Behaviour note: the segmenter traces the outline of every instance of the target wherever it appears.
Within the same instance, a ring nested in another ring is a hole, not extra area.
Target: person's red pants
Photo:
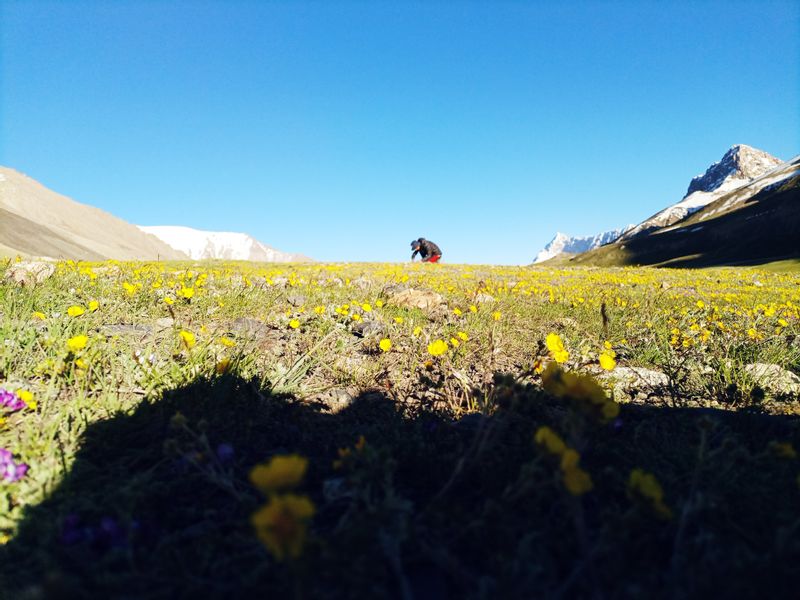
[[[433,255],[430,257],[426,258],[421,262],[429,262],[434,263],[438,262],[441,257],[441,255]]]

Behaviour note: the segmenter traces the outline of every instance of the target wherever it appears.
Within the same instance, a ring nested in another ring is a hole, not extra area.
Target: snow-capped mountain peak
[[[264,262],[294,262],[311,260],[304,256],[283,252],[273,248],[244,233],[204,231],[182,226],[138,226],[142,231],[154,235],[170,246],[185,253],[195,260],[210,259],[241,260]]]
[[[781,160],[765,152],[743,144],[737,144],[730,148],[724,155],[721,160],[711,165],[704,173],[693,178],[690,183],[685,198],[697,191],[711,192],[716,190],[731,180],[749,181],[765,173],[780,164]]]
[[[704,173],[693,178],[683,199],[677,203],[667,207],[632,228],[621,237],[627,239],[672,225],[704,207],[724,195],[745,185],[781,164],[781,160],[767,153],[743,144],[738,144],[730,148],[719,161],[711,165]]]
[[[557,232],[555,236],[536,256],[533,262],[535,264],[548,260],[562,253],[578,254],[604,245],[612,242],[618,238],[633,225],[630,225],[625,228],[608,231],[592,236],[577,237],[569,236],[561,232]]]

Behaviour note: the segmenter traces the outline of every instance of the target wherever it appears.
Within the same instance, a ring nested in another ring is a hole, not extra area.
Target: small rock
[[[284,277],[275,277],[271,279],[272,283],[273,286],[278,287],[284,288],[287,286],[288,282],[288,278]]]
[[[245,317],[239,317],[229,324],[229,330],[233,333],[246,337],[256,338],[260,339],[267,336],[269,328],[265,323],[257,319]]]
[[[407,285],[395,283],[391,284],[387,284],[382,288],[381,292],[384,296],[389,297],[409,289]]]
[[[615,396],[620,396],[634,400],[641,400],[664,390],[669,384],[669,377],[662,372],[638,367],[617,367],[613,371],[601,374],[599,379],[610,381],[613,385]]]
[[[108,336],[129,335],[137,335],[143,337],[154,334],[154,327],[150,325],[141,323],[137,324],[125,324],[119,323],[105,325],[100,328],[100,332]]]
[[[424,310],[430,310],[445,304],[443,297],[439,294],[430,290],[417,290],[412,288],[397,293],[389,297],[388,303],[396,306],[408,308],[416,308]]]
[[[369,290],[372,286],[372,282],[368,279],[364,277],[359,277],[351,282],[351,285],[355,286],[362,290]]]
[[[287,296],[287,302],[291,305],[295,307],[303,306],[307,302],[307,298],[302,294],[294,293]]]
[[[490,303],[495,301],[494,297],[488,294],[484,293],[480,293],[475,296],[474,303]]]
[[[155,324],[158,330],[163,330],[171,328],[174,326],[174,319],[170,317],[164,317],[156,320]]]
[[[752,377],[755,382],[769,394],[774,395],[795,395],[800,394],[800,377],[792,372],[787,370],[776,364],[764,363],[753,363],[745,366],[745,371]]]
[[[336,413],[349,406],[353,403],[354,399],[353,395],[349,393],[346,389],[336,388],[323,393],[323,394],[314,399],[326,405],[331,412]]]
[[[356,335],[363,338],[382,335],[385,330],[384,326],[380,322],[363,320],[357,322],[353,322],[351,326],[351,331]]]
[[[35,285],[41,283],[52,276],[55,271],[55,267],[52,263],[41,261],[35,261],[31,262],[23,262],[12,264],[8,269],[4,277],[12,283],[22,287]]]
[[[569,329],[578,329],[579,325],[578,321],[570,317],[561,317],[555,321],[555,325],[560,328]]]

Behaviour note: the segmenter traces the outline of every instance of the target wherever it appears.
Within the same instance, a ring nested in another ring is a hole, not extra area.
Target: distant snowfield
[[[154,235],[168,245],[185,253],[195,260],[209,259],[242,260],[265,262],[294,262],[311,260],[301,255],[283,252],[271,247],[244,233],[205,231],[183,226],[138,226],[142,231]]]

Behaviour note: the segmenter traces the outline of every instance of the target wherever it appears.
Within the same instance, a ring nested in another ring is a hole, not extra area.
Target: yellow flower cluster
[[[590,475],[579,466],[580,456],[575,449],[569,448],[561,437],[549,427],[543,426],[536,431],[534,438],[535,442],[542,447],[550,454],[559,458],[559,466],[562,473],[562,482],[569,493],[575,496],[583,495],[593,489],[593,484]]]
[[[663,490],[660,484],[653,474],[648,473],[639,468],[632,470],[629,478],[628,487],[629,495],[635,498],[645,501],[660,518],[669,519],[672,517],[672,510],[663,502]]]
[[[599,363],[602,369],[610,371],[616,367],[616,352],[614,351],[610,342],[606,341],[604,345],[604,350],[599,356]]]
[[[546,346],[553,358],[558,363],[565,363],[569,358],[569,353],[565,348],[561,339],[556,333],[549,333],[546,338]]]
[[[259,539],[278,561],[300,558],[306,543],[308,524],[315,512],[314,503],[306,496],[286,491],[300,485],[307,471],[308,459],[297,455],[274,456],[268,463],[259,465],[253,468],[250,474],[250,481],[268,498],[268,502],[251,515],[251,522]]]
[[[606,422],[618,417],[620,408],[619,404],[608,397],[605,391],[591,376],[562,370],[557,363],[550,362],[541,374],[544,389],[553,395],[559,397],[565,397],[579,402],[592,411],[597,413],[602,422]]]
[[[448,349],[448,343],[440,339],[437,339],[429,344],[427,348],[428,353],[433,356],[437,357],[442,355],[446,353]]]

